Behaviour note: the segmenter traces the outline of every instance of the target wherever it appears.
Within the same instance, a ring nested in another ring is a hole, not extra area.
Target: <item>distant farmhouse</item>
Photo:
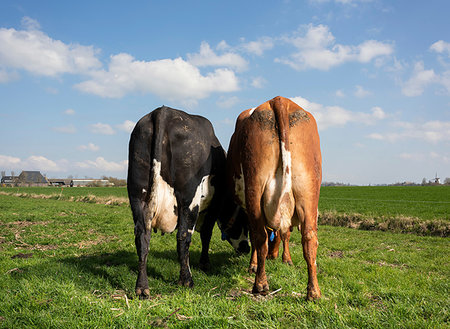
[[[18,176],[13,175],[9,176],[4,175],[1,179],[1,186],[53,186],[70,187],[97,186],[111,186],[115,185],[108,180],[104,179],[48,179],[44,176],[38,171],[24,171]]]
[[[24,171],[18,176],[2,176],[1,181],[2,186],[47,186],[50,184],[46,177],[45,177],[38,171]]]

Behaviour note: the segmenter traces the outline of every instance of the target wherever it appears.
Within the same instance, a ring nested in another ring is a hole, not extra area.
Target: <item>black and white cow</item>
[[[219,213],[232,213],[237,206],[227,203],[225,195],[225,179],[226,155],[220,143],[216,137],[211,123],[205,118],[163,106],[144,116],[136,125],[131,135],[129,146],[128,193],[135,226],[135,242],[139,260],[136,293],[140,298],[149,298],[147,270],[147,260],[151,230],[160,230],[164,233],[173,232],[177,227],[177,249],[180,266],[179,284],[192,287],[193,282],[189,264],[189,247],[194,230],[201,232],[202,250],[200,261],[201,268],[208,269],[209,265],[208,250],[212,232],[216,219],[218,219],[224,235],[238,252],[249,252],[249,246],[241,227],[233,226],[235,221],[220,222]]]

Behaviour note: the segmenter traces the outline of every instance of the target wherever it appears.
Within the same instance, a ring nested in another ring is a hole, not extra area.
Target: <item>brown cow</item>
[[[317,227],[318,205],[321,181],[321,157],[319,137],[316,122],[312,115],[290,100],[279,96],[253,109],[242,112],[237,120],[235,130],[230,142],[227,163],[228,187],[234,192],[236,200],[247,211],[252,248],[252,254],[249,271],[256,272],[253,293],[267,294],[269,287],[265,272],[265,261],[268,255],[268,238],[272,231],[278,232],[278,245],[281,237],[284,245],[283,261],[290,262],[290,257],[287,245],[292,227],[298,227],[302,235],[303,254],[308,268],[307,298],[311,300],[320,298],[321,294],[317,279],[316,255],[318,246]],[[279,251],[275,250],[271,256],[275,257]]]

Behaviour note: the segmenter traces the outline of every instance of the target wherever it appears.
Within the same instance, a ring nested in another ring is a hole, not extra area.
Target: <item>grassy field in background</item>
[[[441,220],[450,221],[450,186],[360,186],[322,187],[319,208],[320,212],[335,212],[341,214],[361,214],[367,216],[407,216],[419,218],[425,220]],[[93,187],[71,188],[49,187],[13,187],[11,188],[0,188],[0,192],[9,193],[18,193],[44,195],[53,195],[57,198],[64,199],[89,195],[94,195],[98,197],[110,197],[127,198],[127,192],[126,187]]]
[[[426,220],[436,219],[450,221],[450,186],[365,186],[357,187],[353,186],[331,187],[322,187],[321,192],[319,206],[320,211],[335,211],[338,213],[357,213],[372,216],[407,216],[420,218]]]
[[[54,188],[28,189],[20,188],[21,197],[5,194],[14,189],[0,189],[0,324],[0,328],[18,328],[31,327],[44,328],[107,327],[242,328],[440,328],[449,327],[450,288],[449,239],[387,232],[357,230],[341,227],[319,225],[318,277],[324,298],[315,303],[305,301],[307,278],[306,266],[302,254],[300,234],[295,230],[291,237],[291,252],[294,266],[285,266],[280,260],[268,261],[266,268],[272,295],[256,298],[250,295],[254,276],[247,274],[249,256],[235,256],[231,246],[221,241],[218,229],[214,229],[211,250],[212,271],[206,274],[198,269],[201,246],[199,234],[194,234],[191,249],[191,264],[195,285],[193,289],[176,286],[179,270],[176,253],[176,234],[152,234],[148,267],[151,298],[148,302],[134,299],[134,287],[137,271],[137,257],[135,251],[131,212],[126,203],[106,204],[80,201],[84,194],[94,194],[104,201],[110,196],[126,198],[126,188],[81,188],[63,189],[61,198],[30,198],[30,194],[38,195],[60,193],[60,189]],[[330,198],[356,198],[349,190],[326,187],[322,191],[321,209],[333,207]],[[346,200],[336,201],[336,211],[362,213],[364,209],[345,208]],[[440,201],[430,189],[430,196],[416,201]],[[374,195],[371,187],[361,200],[373,200]],[[369,214],[377,208],[369,202],[365,214]]]

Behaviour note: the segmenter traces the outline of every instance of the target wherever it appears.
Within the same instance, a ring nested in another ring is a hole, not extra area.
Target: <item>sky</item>
[[[442,180],[450,174],[450,1],[373,0],[237,1],[91,1],[45,1],[1,0],[0,8],[0,170],[18,175],[22,170],[37,170],[51,178],[99,178],[104,175],[126,179],[129,137],[134,125],[142,116],[163,105],[206,117],[210,120],[223,147],[227,150],[237,116],[246,109],[255,107],[276,96],[288,97],[313,114],[318,123],[323,161],[323,181],[364,185],[429,180],[438,175]]]

